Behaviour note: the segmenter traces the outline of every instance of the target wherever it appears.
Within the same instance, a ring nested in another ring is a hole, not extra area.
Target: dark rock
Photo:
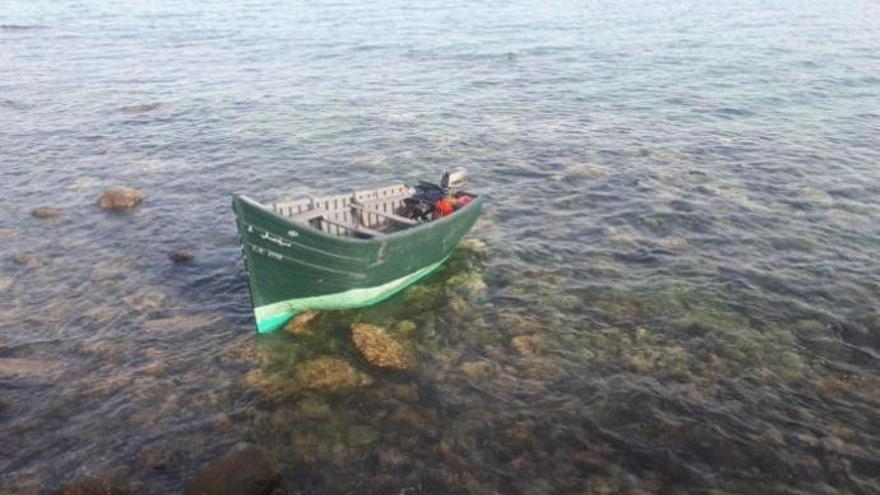
[[[168,256],[171,261],[175,263],[182,263],[191,262],[194,258],[193,252],[185,251],[176,251],[169,254]]]
[[[105,190],[99,199],[98,204],[102,209],[115,210],[125,210],[135,207],[145,199],[146,195],[140,190],[128,187],[112,187]]]
[[[255,445],[246,443],[239,443],[228,452],[199,471],[187,484],[185,491],[186,495],[265,495],[281,493],[281,481],[280,467],[268,454],[265,450]]]
[[[35,217],[41,219],[54,219],[60,217],[61,213],[59,209],[50,207],[39,207],[32,210],[31,214]]]
[[[0,414],[1,414],[10,407],[9,404],[6,403],[2,401],[0,401]]]

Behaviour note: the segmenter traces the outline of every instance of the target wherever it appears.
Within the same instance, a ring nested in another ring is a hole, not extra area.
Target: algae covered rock
[[[524,357],[534,357],[538,355],[540,351],[541,340],[540,337],[533,335],[519,335],[511,339],[511,343],[516,350]]]
[[[255,445],[246,443],[239,443],[226,453],[202,469],[187,483],[185,491],[186,495],[265,495],[281,493],[282,480],[279,466],[269,455],[265,450]]]
[[[296,381],[299,386],[305,389],[312,390],[335,391],[372,385],[373,380],[370,376],[357,370],[350,364],[338,358],[325,356],[302,362],[296,366]]]
[[[99,207],[106,210],[125,210],[133,208],[142,202],[146,196],[143,192],[137,189],[128,187],[110,187],[104,191],[98,202]]]
[[[294,335],[307,335],[311,334],[310,324],[320,313],[316,311],[306,311],[299,314],[291,320],[283,327],[284,331]]]
[[[465,271],[452,276],[447,280],[447,285],[451,288],[467,295],[476,295],[485,292],[487,289],[487,285],[480,274],[475,271]]]
[[[479,254],[486,252],[487,246],[485,242],[479,239],[473,238],[468,238],[461,241],[459,245],[459,249]]]
[[[296,392],[299,388],[295,380],[285,374],[279,373],[267,373],[260,369],[254,369],[245,374],[243,381],[244,385],[250,388],[257,390],[265,396],[270,397],[278,397],[290,395]]]
[[[401,370],[414,368],[417,362],[410,346],[389,334],[384,328],[374,325],[360,323],[352,325],[352,337],[355,345],[366,360],[373,365],[381,367]]]
[[[295,409],[296,415],[312,419],[325,419],[331,416],[332,410],[329,404],[317,398],[311,397],[302,400],[297,403]]]
[[[492,372],[492,366],[488,361],[482,360],[478,360],[474,361],[469,361],[461,364],[460,369],[464,375],[472,379],[481,379],[486,377]]]

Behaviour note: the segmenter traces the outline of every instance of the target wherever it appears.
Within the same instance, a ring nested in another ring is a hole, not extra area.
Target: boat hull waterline
[[[311,310],[344,310],[372,305],[390,297],[438,269],[451,255],[464,236],[469,232],[482,211],[482,198],[477,197],[469,204],[453,214],[412,228],[367,239],[331,235],[274,212],[245,196],[235,195],[232,200],[240,235],[258,333],[265,333],[278,329],[300,312]]]

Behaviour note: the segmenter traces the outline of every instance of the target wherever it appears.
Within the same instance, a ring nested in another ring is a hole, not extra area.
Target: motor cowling
[[[446,194],[454,194],[464,187],[467,177],[466,169],[462,167],[458,167],[450,171],[446,171],[443,175],[440,185]]]

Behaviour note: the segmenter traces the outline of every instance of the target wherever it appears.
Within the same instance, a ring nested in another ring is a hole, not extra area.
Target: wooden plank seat
[[[319,217],[321,222],[323,222],[354,232],[371,237],[375,237],[383,235],[381,232],[362,226],[358,225],[347,224],[333,220],[323,217]]]
[[[417,221],[392,213],[383,212],[373,208],[370,208],[364,204],[356,200],[353,200],[350,207],[383,217],[396,222],[411,226],[418,225]]]
[[[294,201],[273,204],[272,209],[275,213],[306,224],[330,234],[341,235],[351,235],[356,234],[374,237],[382,234],[386,228],[393,229],[390,224],[396,224],[407,228],[420,224],[397,213],[404,203],[404,199],[410,195],[411,189],[402,184],[382,188],[358,191],[348,194],[306,198]]]

